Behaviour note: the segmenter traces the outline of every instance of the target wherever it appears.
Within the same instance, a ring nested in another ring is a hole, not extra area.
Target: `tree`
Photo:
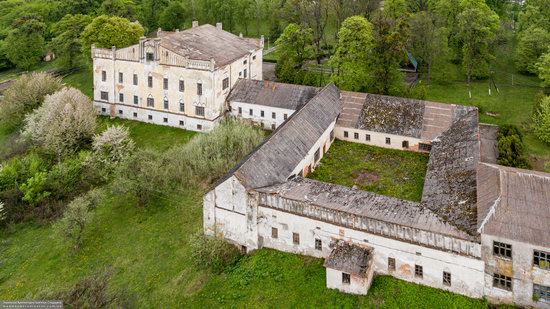
[[[515,52],[515,63],[517,68],[522,72],[536,74],[538,70],[536,64],[539,59],[539,57],[545,53],[550,45],[550,33],[544,29],[536,27],[537,28],[531,28],[519,34],[519,40]]]
[[[110,126],[100,134],[95,135],[93,139],[92,148],[94,152],[94,159],[108,169],[117,165],[133,153],[135,148],[135,144],[131,138],[128,128],[123,126]]]
[[[163,29],[170,31],[177,29],[183,28],[184,23],[190,19],[191,15],[189,11],[180,3],[176,1],[172,1],[162,12],[159,19],[159,26]]]
[[[169,0],[142,0],[141,7],[143,19],[143,23],[146,28],[148,32],[155,31],[158,26],[158,22],[160,14],[162,13],[164,8],[166,8],[169,4]]]
[[[546,143],[550,144],[550,96],[547,96],[540,101],[540,105],[533,117],[534,129],[534,134],[542,141]]]
[[[277,77],[280,81],[292,83],[296,81],[296,77],[301,71],[301,69],[306,60],[310,58],[314,55],[312,43],[313,43],[313,31],[308,28],[303,28],[295,24],[289,24],[275,43],[277,45],[280,56],[277,62],[276,71]]]
[[[89,210],[90,201],[83,197],[78,197],[69,203],[57,228],[59,233],[68,240],[72,242],[73,247],[76,251],[82,246],[82,238],[87,226],[92,219],[92,214]]]
[[[3,224],[4,225],[7,220],[7,211],[5,207],[5,205],[1,200],[0,202],[0,226],[1,228]]]
[[[373,46],[373,28],[371,23],[361,16],[355,16],[347,18],[343,23],[338,35],[338,44],[334,54],[330,59],[329,64],[337,69],[332,78],[335,83],[344,90],[355,91],[367,91],[369,78],[369,71],[367,55],[369,54]]]
[[[110,48],[114,46],[118,48],[126,47],[133,44],[136,44],[144,34],[144,28],[138,23],[133,23],[122,17],[111,17],[102,15],[95,18],[85,29],[81,35],[82,45],[82,52],[89,60],[91,57],[91,45],[94,44],[100,48]]]
[[[98,12],[102,15],[107,15],[123,17],[132,20],[136,18],[137,14],[137,6],[134,0],[104,0]]]
[[[312,41],[315,48],[315,56],[318,64],[320,64],[323,53],[321,47],[322,42],[325,38],[325,30],[328,22],[329,10],[329,0],[292,0],[291,2],[292,6],[299,17],[301,24],[310,29],[312,29]]]
[[[546,88],[550,88],[550,47],[547,52],[539,58],[539,60],[537,63],[537,69],[539,78],[542,80],[542,86]]]
[[[495,34],[499,27],[499,16],[489,8],[483,0],[462,0],[460,4],[463,11],[458,15],[459,35],[461,39],[463,55],[462,61],[467,77],[468,84],[469,86],[473,77],[481,77],[488,76],[489,72],[489,62],[494,58],[489,47],[495,36]]]
[[[430,80],[432,75],[432,69],[435,63],[441,65],[443,69],[449,58],[449,51],[447,39],[448,33],[447,29],[443,27],[439,28],[436,26],[434,17],[431,12],[422,11],[417,13],[412,14],[409,19],[410,33],[408,40],[409,51],[420,61],[419,65],[425,67],[427,71],[427,79]]]
[[[64,0],[60,2],[61,7],[62,16],[69,14],[88,14],[94,11],[99,7],[103,0]]]
[[[71,88],[65,88],[53,94],[46,97],[42,106],[37,109],[26,117],[25,122],[25,126],[22,134],[25,138],[54,152],[60,161],[62,155],[75,152],[80,147],[89,142],[95,132],[96,124],[96,112],[89,98],[77,89]]]
[[[228,243],[222,237],[210,236],[204,235],[202,231],[194,234],[188,239],[192,254],[192,260],[196,267],[213,271],[215,273],[221,273],[225,268],[234,264],[238,261],[241,256],[240,252],[237,247]]]
[[[497,136],[498,160],[498,164],[514,167],[523,168],[530,168],[529,162],[524,154],[525,148],[522,138],[522,135],[517,127],[510,125],[505,125],[500,127]]]
[[[62,85],[61,80],[46,73],[33,73],[21,75],[4,93],[4,98],[0,106],[0,121],[4,124],[13,127],[19,126],[27,113],[29,113],[41,105],[45,97],[61,89]]]
[[[54,51],[62,66],[68,68],[72,68],[77,67],[82,58],[80,34],[84,31],[85,27],[93,20],[89,15],[72,15],[68,14],[61,19],[60,21],[53,25],[52,32],[55,36],[52,40],[50,44],[51,49]]]
[[[518,18],[518,28],[519,32],[523,32],[531,28],[541,28],[550,31],[550,0],[528,0],[525,4],[523,9]]]
[[[4,51],[8,60],[13,63],[19,68],[23,70],[27,70],[40,62],[42,57],[45,53],[45,49],[46,45],[44,37],[46,26],[44,23],[34,18],[20,18],[14,22],[11,30],[5,40]]]

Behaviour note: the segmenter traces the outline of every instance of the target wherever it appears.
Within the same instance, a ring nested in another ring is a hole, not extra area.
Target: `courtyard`
[[[320,181],[351,187],[355,186],[359,189],[379,194],[412,201],[420,201],[422,194],[429,156],[426,154],[407,151],[394,150],[361,144],[336,140],[327,153],[321,160],[320,164],[314,172],[307,177]]]

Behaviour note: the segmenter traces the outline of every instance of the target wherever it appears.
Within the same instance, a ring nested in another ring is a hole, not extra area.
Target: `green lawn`
[[[80,90],[89,97],[93,99],[93,80],[91,68],[92,67],[86,66],[85,67],[73,74],[66,76],[63,80],[63,82],[72,87],[76,88]]]
[[[398,198],[415,201],[420,201],[429,157],[425,154],[405,151],[388,149],[361,144],[336,140],[327,153],[321,160],[321,164],[309,177],[317,180],[351,187],[355,185],[360,189]]]

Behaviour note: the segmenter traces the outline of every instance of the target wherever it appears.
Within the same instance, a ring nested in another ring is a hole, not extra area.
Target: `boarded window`
[[[447,286],[451,286],[451,273],[447,272],[444,271],[443,274],[443,284]]]
[[[202,83],[197,83],[197,95],[199,95],[199,96],[203,94],[203,90]]]
[[[154,98],[150,97],[148,97],[147,100],[147,106],[150,107],[154,107]]]
[[[322,251],[322,243],[321,239],[315,239],[315,249],[320,251],[321,249]]]
[[[541,251],[537,250],[534,250],[534,255],[533,264],[538,267],[542,269],[550,270],[550,253],[548,252]]]
[[[106,71],[102,71],[101,74],[102,81],[106,82],[104,81],[106,81],[106,76],[107,78],[106,73]]]
[[[533,287],[533,298],[534,300],[550,302],[550,287],[541,285],[534,284]]]
[[[415,265],[415,277],[419,278],[423,278],[423,266],[419,265]]]
[[[346,284],[346,285],[350,284],[351,278],[350,279],[350,274],[346,273],[342,273],[342,284]]]
[[[273,227],[272,226],[271,233],[272,238],[276,238],[274,239],[278,238],[278,229]]]
[[[100,99],[106,101],[108,101],[108,92],[106,92],[102,91],[101,93],[100,91]]]
[[[224,90],[228,88],[229,86],[229,78],[224,78],[226,79],[223,79],[222,85],[222,89]]]
[[[385,143],[389,145],[390,143],[391,145],[391,140],[388,136],[385,140]]]
[[[493,277],[493,287],[494,287],[510,291],[512,291],[512,281],[511,277],[506,276],[499,274],[494,274]]]
[[[205,109],[204,107],[196,106],[195,108],[195,112],[196,116],[204,116],[205,114]]]
[[[137,74],[133,74],[133,85],[138,85],[138,78]]]
[[[494,241],[493,244],[493,252],[495,256],[506,258],[512,258],[512,247],[510,244]]]
[[[168,84],[168,80],[169,79],[165,78],[163,80],[163,88],[164,90],[168,90],[168,86],[169,82]]]
[[[396,267],[396,265],[395,258],[389,257],[388,258],[388,271],[390,272],[395,271]]]
[[[293,233],[293,243],[295,244],[299,244],[300,242],[300,235],[297,233]]]

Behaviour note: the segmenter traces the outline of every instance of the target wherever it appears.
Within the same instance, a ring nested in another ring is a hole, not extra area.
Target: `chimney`
[[[216,28],[220,30],[223,30],[223,27],[221,22],[217,22],[219,23],[216,23]]]
[[[263,50],[264,46],[264,43],[265,39],[264,35],[261,35],[260,42],[260,46]]]
[[[160,37],[161,35],[162,29],[159,27],[157,30],[157,37]]]
[[[243,38],[243,34],[241,33],[239,33],[239,37],[242,38]]]
[[[177,33],[181,30],[178,29],[176,29],[175,32]]]
[[[192,28],[198,27],[199,25],[198,21],[197,20],[193,20],[195,21],[192,21]]]

